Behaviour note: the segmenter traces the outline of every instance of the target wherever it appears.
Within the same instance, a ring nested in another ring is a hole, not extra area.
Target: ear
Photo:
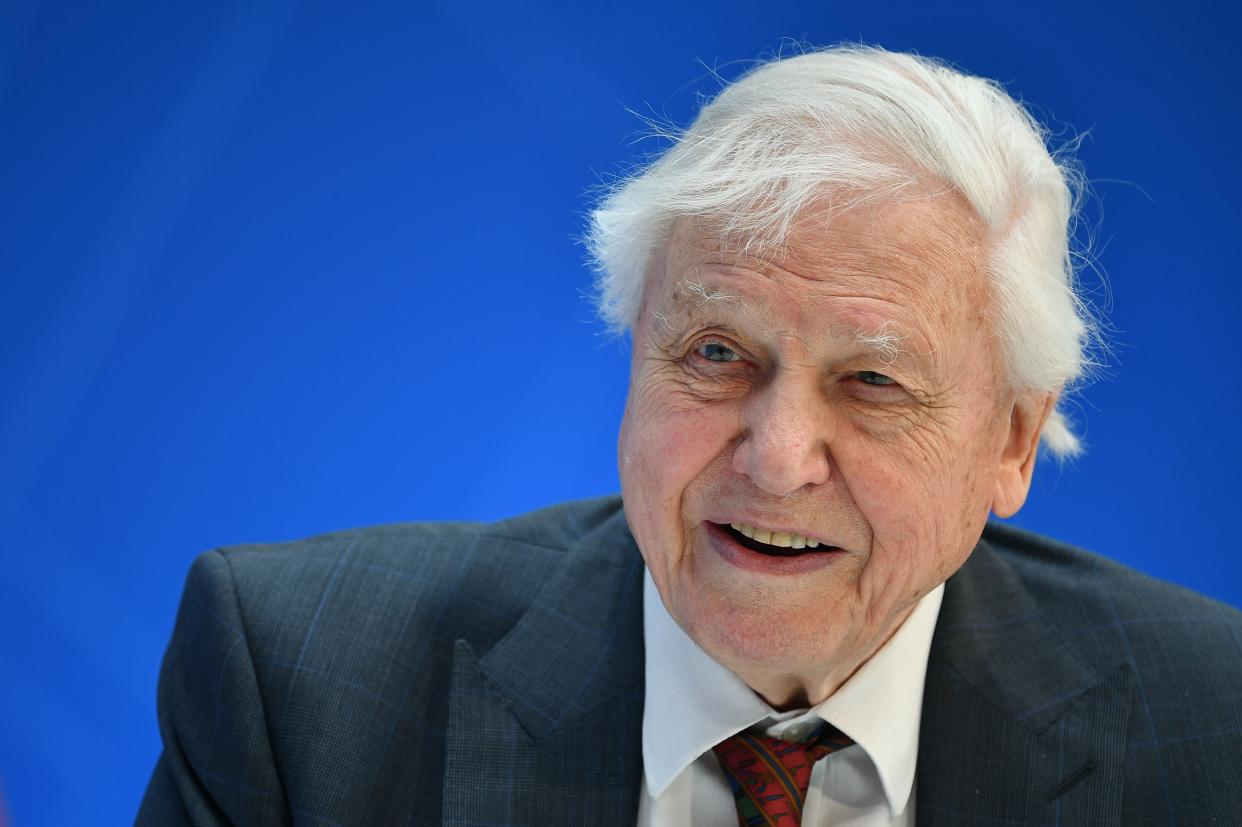
[[[1017,513],[1023,505],[1028,494],[1038,450],[1039,438],[1043,425],[1054,408],[1057,395],[1052,393],[1029,393],[1019,395],[1015,401],[1011,412],[1007,439],[1000,458],[992,507],[993,513],[1002,518],[1008,518]]]

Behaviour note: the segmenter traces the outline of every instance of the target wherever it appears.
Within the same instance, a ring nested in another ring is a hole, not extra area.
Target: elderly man
[[[1220,824],[1242,821],[1241,616],[1233,610],[1047,539],[986,522],[1023,506],[1041,444],[1057,455],[1079,448],[1056,403],[1084,369],[1093,326],[1075,292],[1066,235],[1074,198],[1067,170],[1047,153],[1037,124],[996,86],[918,57],[847,47],[771,62],[724,91],[662,157],[608,195],[591,218],[604,317],[634,334],[631,385],[618,446],[623,498],[569,504],[493,525],[406,525],[347,532],[292,544],[211,551],[194,564],[160,683],[164,749],[138,820],[142,823],[655,825]]]

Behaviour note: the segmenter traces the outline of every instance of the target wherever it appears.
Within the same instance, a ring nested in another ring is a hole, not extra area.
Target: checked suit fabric
[[[777,738],[740,733],[721,742],[714,749],[734,796],[739,827],[796,827],[801,824],[802,812],[815,762],[833,752],[851,745],[854,741],[826,723],[810,738],[801,744]]]
[[[318,824],[442,826],[634,827],[640,804],[644,702],[643,565],[617,497],[565,504],[495,524],[405,524],[346,531],[287,544],[237,546],[200,555],[192,568],[161,674],[158,711],[164,746],[136,822],[143,827]],[[948,580],[928,663],[919,738],[916,811],[920,827],[1004,827],[1053,824],[1128,827],[1242,823],[1242,613],[1077,549],[1003,524],[989,524],[971,558]]]

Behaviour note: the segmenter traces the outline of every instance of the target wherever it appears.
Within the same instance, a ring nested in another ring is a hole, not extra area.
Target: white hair
[[[598,275],[598,307],[613,330],[631,329],[640,313],[645,275],[678,218],[693,218],[752,252],[780,245],[804,209],[827,198],[833,210],[896,195],[929,174],[965,197],[990,232],[992,313],[1010,384],[1016,389],[1059,393],[1084,376],[1091,363],[1088,350],[1098,330],[1077,288],[1070,244],[1081,178],[1073,162],[1046,149],[1044,128],[995,82],[964,74],[928,58],[851,44],[771,61],[752,70],[705,105],[685,132],[667,134],[673,145],[660,157],[610,188],[590,215],[586,241]],[[1059,457],[1074,455],[1082,448],[1060,409],[1049,417],[1041,434],[1044,447]]]

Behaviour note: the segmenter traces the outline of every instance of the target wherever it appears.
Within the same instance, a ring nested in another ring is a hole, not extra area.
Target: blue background
[[[632,2],[605,8],[575,2],[374,4],[6,2],[0,12],[0,775],[15,825],[129,823],[160,748],[154,706],[158,666],[191,557],[215,545],[292,537],[396,519],[497,518],[558,500],[615,491],[614,440],[626,385],[626,347],[594,322],[579,237],[593,184],[655,146],[635,141],[642,127],[627,108],[687,119],[698,93],[715,90],[707,65],[729,78],[790,35],[821,44],[851,38],[948,58],[969,71],[999,79],[1065,131],[1090,130],[1080,152],[1097,193],[1087,212],[1109,288],[1087,275],[1109,307],[1116,346],[1108,375],[1079,397],[1090,453],[1064,469],[1045,463],[1019,523],[1095,549],[1238,606],[1242,601],[1233,531],[1239,462],[1237,369],[1239,168],[1238,50],[1209,45],[1239,28],[1235,4],[916,2]]]

